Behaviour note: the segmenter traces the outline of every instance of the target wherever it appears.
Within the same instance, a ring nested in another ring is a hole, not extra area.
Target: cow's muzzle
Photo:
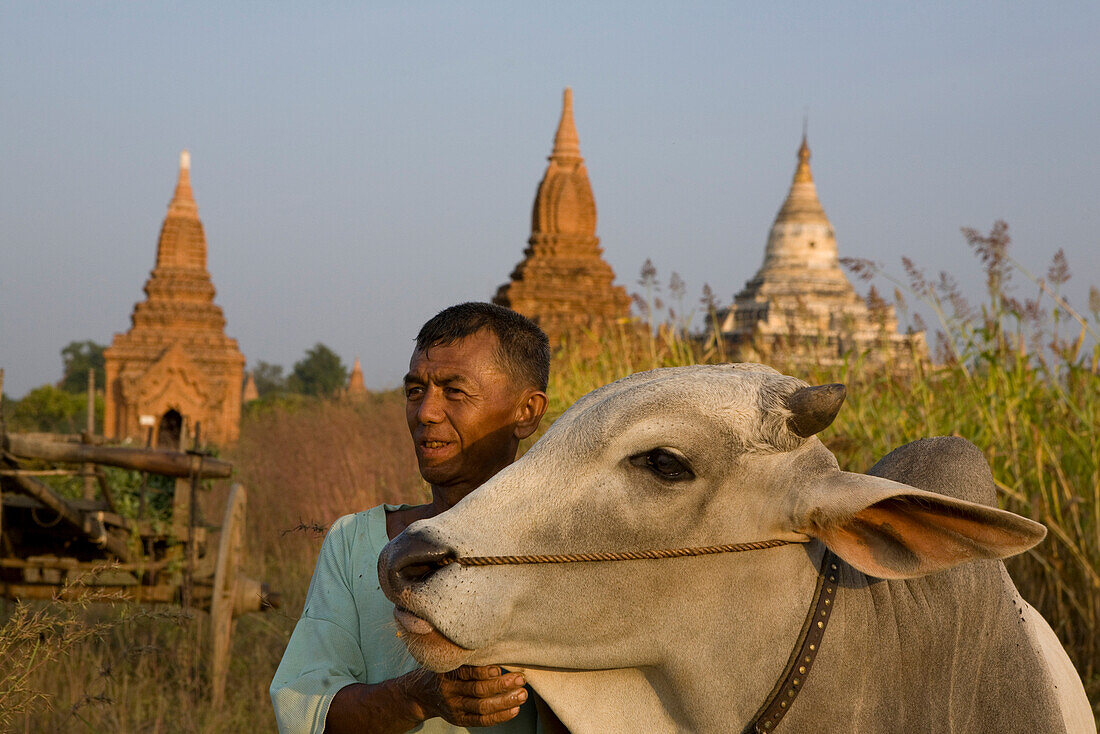
[[[379,578],[384,592],[393,602],[398,594],[426,581],[438,570],[454,561],[456,555],[453,549],[417,534],[406,531],[389,543],[384,549],[379,558],[378,567]]]

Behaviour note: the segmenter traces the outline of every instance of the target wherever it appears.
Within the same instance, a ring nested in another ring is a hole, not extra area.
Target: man
[[[547,337],[533,322],[508,309],[485,303],[464,303],[442,311],[422,326],[404,383],[407,419],[421,474],[431,487],[432,502],[419,506],[380,506],[335,521],[321,550],[304,608],[269,690],[281,732],[349,732],[385,734],[410,731],[456,734],[466,727],[493,726],[492,732],[526,734],[536,732],[536,716],[522,675],[491,666],[465,666],[443,676],[418,668],[395,634],[391,603],[381,594],[375,566],[382,547],[412,523],[447,510],[514,460],[520,441],[535,432],[546,409],[550,354]]]

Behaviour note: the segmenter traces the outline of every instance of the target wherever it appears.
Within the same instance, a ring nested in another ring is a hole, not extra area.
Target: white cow
[[[442,672],[464,664],[504,664],[521,671],[572,732],[737,732],[780,728],[792,732],[1093,732],[1095,724],[1080,679],[1048,624],[1020,597],[999,559],[1021,552],[1043,539],[1043,526],[995,507],[992,478],[981,452],[963,439],[929,439],[898,449],[866,475],[843,472],[815,434],[832,422],[844,398],[843,386],[812,387],[760,365],[722,365],[666,369],[637,374],[589,393],[568,410],[527,454],[443,515],[415,523],[389,545],[379,561],[380,578],[412,654],[427,667]],[[703,547],[765,540],[792,541],[779,547],[709,555],[637,560],[468,566],[463,561],[475,557],[609,553]]]

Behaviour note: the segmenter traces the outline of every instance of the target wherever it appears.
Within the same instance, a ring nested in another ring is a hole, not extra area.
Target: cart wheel
[[[243,486],[234,483],[230,491],[220,533],[210,611],[211,637],[210,681],[212,702],[217,707],[223,699],[231,646],[231,637],[234,625],[234,609],[238,585],[240,566],[244,553],[244,543],[246,492]]]

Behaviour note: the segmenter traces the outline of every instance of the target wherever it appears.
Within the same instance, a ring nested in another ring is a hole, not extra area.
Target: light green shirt
[[[385,512],[400,507],[382,504],[367,511],[342,517],[333,524],[322,546],[303,610],[269,689],[280,732],[321,734],[324,730],[326,716],[333,697],[341,688],[354,683],[374,684],[403,675],[419,667],[396,634],[392,603],[382,593],[377,576],[377,560],[382,549],[388,542]],[[528,699],[515,719],[497,726],[470,730],[456,727],[439,718],[430,719],[411,731],[427,734],[455,734],[478,732],[497,734],[533,734],[537,731],[534,702]]]

